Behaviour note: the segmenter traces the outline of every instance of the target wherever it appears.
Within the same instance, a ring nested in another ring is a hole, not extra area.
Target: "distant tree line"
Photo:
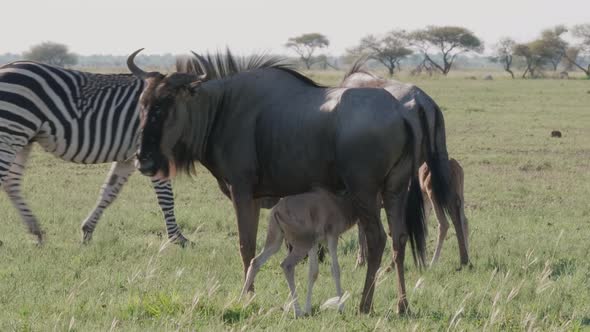
[[[538,38],[521,44],[508,37],[503,38],[493,45],[491,56],[480,56],[484,49],[483,42],[471,31],[463,27],[453,26],[431,26],[413,31],[393,30],[380,35],[370,34],[362,38],[358,44],[348,49],[343,56],[331,56],[322,51],[328,49],[330,42],[326,36],[319,33],[307,33],[288,39],[284,46],[297,54],[297,58],[306,69],[314,67],[339,69],[343,64],[359,57],[365,57],[374,61],[368,65],[378,64],[386,68],[390,76],[401,69],[402,64],[413,68],[411,73],[438,72],[446,76],[458,62],[463,67],[485,67],[492,63],[499,65],[515,79],[515,70],[522,70],[521,77],[526,78],[542,77],[545,70],[557,71],[560,66],[566,71],[581,70],[590,79],[590,23],[571,26],[560,25],[542,31]],[[33,46],[21,55],[8,53],[0,56],[0,64],[23,59],[39,61],[65,67],[70,66],[111,68],[126,67],[126,55],[117,56],[103,55],[79,56],[69,51],[67,45],[51,42],[46,42]],[[138,56],[138,63],[146,67],[161,68],[173,68],[175,61],[175,56],[171,54]],[[564,37],[569,35],[572,42],[568,42]]]
[[[0,64],[21,60],[31,60],[50,64],[65,67],[71,67],[76,66],[86,68],[126,68],[127,55],[95,55],[83,56],[71,53],[66,45],[53,42],[44,42],[33,46],[27,51],[20,54],[8,53],[0,55]],[[137,63],[148,68],[172,68],[176,61],[176,56],[168,53],[160,55],[141,55],[137,57]]]
[[[514,78],[514,73],[512,70],[515,57],[520,57],[523,61],[523,69],[522,78],[533,78],[542,76],[542,71],[546,69],[557,71],[559,65],[561,64],[565,70],[572,70],[576,68],[584,72],[586,76],[590,78],[590,61],[587,60],[590,55],[590,24],[585,24],[575,25],[569,29],[562,24],[550,29],[543,30],[538,38],[525,43],[518,43],[507,37],[500,40],[495,46],[494,55],[490,60],[502,64],[503,68]],[[569,32],[575,42],[571,44],[563,38]]]
[[[431,73],[436,71],[446,76],[464,53],[482,54],[484,47],[483,42],[472,32],[464,27],[452,26],[429,26],[425,28],[413,31],[393,30],[381,35],[370,34],[362,38],[357,45],[348,49],[345,56],[349,58],[357,58],[363,56],[373,60],[386,68],[390,76],[400,69],[402,61],[406,62],[410,57],[416,68],[411,71],[418,73],[424,71]],[[542,76],[543,70],[550,69],[556,72],[560,65],[566,70],[580,69],[590,78],[590,23],[575,25],[570,28],[561,25],[543,31],[538,39],[524,43],[518,43],[510,38],[503,38],[494,45],[492,56],[486,60],[499,64],[514,78],[514,68],[522,69],[522,78]],[[315,62],[329,61],[324,55],[313,57],[316,51],[329,46],[329,41],[327,37],[318,33],[310,33],[291,38],[285,46],[292,49],[298,54],[308,70]],[[572,45],[563,38],[568,32],[575,41]],[[338,67],[335,63],[329,67]],[[420,59],[416,64],[416,56]]]

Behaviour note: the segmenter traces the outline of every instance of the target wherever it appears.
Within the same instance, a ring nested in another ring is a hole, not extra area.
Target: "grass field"
[[[25,176],[25,194],[47,235],[44,247],[35,246],[5,194],[0,195],[0,241],[0,330],[36,331],[151,330],[263,330],[277,331],[360,330],[590,330],[590,80],[470,80],[456,77],[416,81],[441,104],[445,116],[449,151],[465,167],[466,214],[470,221],[470,251],[473,268],[458,271],[458,252],[454,232],[450,230],[439,266],[421,272],[407,259],[406,274],[411,313],[403,318],[395,314],[396,285],[394,273],[380,273],[372,315],[359,315],[357,311],[366,270],[355,268],[356,232],[344,234],[339,247],[343,288],[351,294],[342,316],[332,309],[320,310],[320,305],[335,294],[328,264],[322,264],[314,295],[314,315],[297,321],[282,309],[288,299],[288,288],[279,265],[284,255],[284,250],[271,259],[257,276],[257,295],[247,304],[237,302],[242,280],[235,215],[230,203],[218,190],[213,178],[202,168],[196,177],[175,179],[176,215],[186,235],[196,243],[192,249],[166,245],[163,221],[148,179],[136,173],[113,206],[106,211],[90,246],[81,246],[79,224],[93,207],[109,165],[78,165],[64,162],[36,149]],[[297,276],[300,295],[306,288],[307,266],[299,266]],[[341,73],[313,74],[316,79],[331,84],[341,78]],[[261,247],[265,237],[267,210],[262,215],[257,245]],[[433,250],[436,221],[429,220],[429,252]],[[561,139],[549,137],[554,128],[564,133]],[[389,244],[384,262],[391,260]]]

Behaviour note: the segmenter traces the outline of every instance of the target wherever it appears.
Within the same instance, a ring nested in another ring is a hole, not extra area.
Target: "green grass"
[[[319,310],[320,305],[335,294],[328,264],[322,264],[314,295],[314,316],[297,320],[282,309],[288,299],[288,289],[279,265],[285,251],[272,258],[257,276],[257,294],[248,304],[237,302],[242,283],[236,223],[231,204],[217,188],[214,180],[204,169],[194,178],[175,179],[176,211],[182,230],[197,244],[192,249],[165,245],[163,221],[148,179],[135,174],[114,205],[106,211],[90,246],[80,246],[79,224],[93,207],[109,165],[84,166],[66,163],[36,149],[25,176],[25,194],[47,235],[44,247],[35,246],[5,195],[0,195],[0,241],[0,330],[26,331],[67,330],[267,330],[443,330],[450,329],[473,330],[590,330],[590,204],[590,82],[586,80],[467,80],[458,75],[452,78],[413,79],[439,102],[444,111],[450,155],[462,162],[465,170],[466,213],[471,223],[470,251],[473,268],[458,271],[458,252],[453,230],[449,234],[439,265],[420,273],[408,259],[406,273],[411,314],[402,318],[395,313],[396,278],[393,273],[381,273],[375,296],[373,315],[357,315],[365,269],[355,269],[356,232],[344,234],[340,248],[343,288],[350,293],[343,316],[332,310]],[[296,277],[302,295],[306,286],[307,266],[300,266]],[[323,83],[336,83],[341,73],[312,74]],[[260,250],[265,236],[267,211],[262,212],[258,242]],[[433,250],[436,221],[430,219],[428,249]],[[563,131],[562,139],[550,138],[553,129]]]

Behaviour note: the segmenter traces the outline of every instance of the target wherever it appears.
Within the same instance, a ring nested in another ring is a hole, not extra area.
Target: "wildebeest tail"
[[[412,176],[410,182],[408,195],[406,200],[405,219],[406,227],[408,232],[413,258],[416,265],[420,267],[425,266],[426,239],[427,231],[425,223],[425,217],[423,199],[418,177],[418,153],[420,146],[416,141],[415,134],[410,124],[406,121],[404,121],[409,141],[408,147],[410,147],[412,162]]]
[[[421,125],[426,149],[426,155],[425,160],[431,173],[432,188],[434,193],[435,198],[447,215],[450,214],[450,205],[452,204],[451,181],[450,179],[451,175],[448,154],[446,147],[446,137],[444,121],[441,111],[438,106],[434,103],[435,114],[433,131],[429,128],[427,118],[423,107],[419,104],[418,112]]]

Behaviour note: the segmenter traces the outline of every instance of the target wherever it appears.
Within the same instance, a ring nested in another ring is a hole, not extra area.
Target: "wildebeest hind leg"
[[[399,313],[404,313],[408,308],[408,303],[406,293],[404,271],[405,248],[408,237],[407,227],[405,223],[404,205],[407,194],[407,190],[395,191],[391,188],[385,188],[383,195],[383,202],[386,212],[392,240],[392,248],[393,262],[397,273],[398,297],[397,309]],[[404,189],[408,187],[405,185]]]
[[[361,301],[359,309],[361,313],[370,313],[372,306],[372,302],[375,284],[376,273],[380,266],[386,239],[385,233],[382,226],[379,215],[379,208],[377,202],[377,191],[368,190],[361,192],[357,192],[351,190],[354,200],[355,207],[359,215],[360,227],[362,227],[366,237],[368,253],[367,266],[367,272]]]

